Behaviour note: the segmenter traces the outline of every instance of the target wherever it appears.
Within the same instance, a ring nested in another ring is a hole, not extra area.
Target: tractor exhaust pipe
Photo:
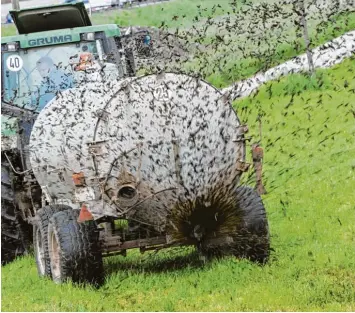
[[[11,0],[13,10],[20,10],[19,0]]]

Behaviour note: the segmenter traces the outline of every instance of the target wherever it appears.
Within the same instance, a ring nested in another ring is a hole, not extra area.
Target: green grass
[[[238,36],[234,36],[230,44],[219,44],[215,49],[216,43],[212,44],[213,48],[210,54],[207,58],[208,61],[204,61],[200,64],[199,58],[194,62],[194,66],[205,76],[207,80],[217,87],[222,88],[227,86],[234,82],[250,77],[257,73],[278,65],[306,51],[304,42],[302,37],[297,37],[298,32],[294,26],[283,26],[282,23],[277,32],[282,39],[277,41],[274,34],[270,33],[264,35],[258,40],[251,38],[246,38],[245,35]],[[355,29],[355,12],[342,13],[327,21],[314,20],[309,22],[309,26],[311,45],[311,49],[319,46],[347,32]],[[243,55],[239,49],[244,48],[246,51]]]
[[[168,28],[185,27],[190,27],[193,23],[193,19],[201,14],[200,18],[207,18],[209,15],[216,16],[222,15],[229,7],[229,0],[225,0],[219,1],[219,7],[216,6],[216,2],[211,0],[204,1],[192,0],[181,0],[179,1],[173,1],[156,5],[145,7],[128,10],[123,10],[119,13],[109,13],[109,18],[113,20],[117,24],[122,26],[139,25],[159,27],[163,25]],[[95,23],[104,22],[101,16],[94,17]],[[198,9],[200,5],[204,10]]]
[[[1,307],[3,311],[355,311],[355,225],[354,221],[355,199],[355,117],[355,59],[348,60],[328,70],[318,71],[313,79],[303,75],[292,75],[262,87],[258,94],[233,103],[242,121],[248,123],[253,140],[257,140],[257,117],[261,116],[263,128],[262,144],[265,150],[264,176],[267,193],[263,198],[268,213],[273,251],[269,263],[262,267],[244,260],[227,258],[202,265],[191,249],[163,251],[155,255],[149,254],[141,256],[137,251],[131,251],[126,259],[118,256],[106,259],[107,282],[99,290],[70,284],[56,285],[47,279],[38,279],[34,260],[30,256],[22,258],[2,268],[2,302]]]
[[[6,25],[2,25],[1,28],[1,37],[13,36],[16,35],[16,28],[13,24],[10,24]]]
[[[142,256],[134,250],[126,257],[112,257],[106,260],[107,282],[99,290],[70,284],[56,285],[48,280],[38,278],[35,263],[32,256],[24,257],[2,268],[2,311],[257,311],[355,311],[355,223],[354,219],[355,195],[353,191],[355,184],[355,120],[352,112],[355,108],[355,60],[348,60],[330,70],[318,71],[313,79],[303,75],[292,75],[262,87],[257,94],[234,104],[240,118],[249,125],[251,135],[257,140],[257,118],[261,116],[263,128],[262,143],[265,149],[264,178],[268,194],[263,197],[269,218],[273,251],[269,264],[261,267],[244,260],[227,258],[202,265],[192,250],[174,250],[164,251],[156,255],[148,254]],[[222,7],[212,11],[214,1],[194,1],[182,0],[155,6],[127,11],[93,14],[94,24],[115,23],[122,25],[137,25],[160,26],[163,20],[169,29],[184,28],[203,22],[208,15],[216,17],[225,15],[227,1],[220,1]],[[233,81],[248,77],[265,67],[265,53],[260,61],[253,57],[240,57],[230,49],[223,60],[220,50],[213,56],[210,50],[206,52],[208,62],[222,64],[221,68],[213,72],[211,67],[205,70],[205,77],[219,88]],[[316,33],[317,23],[310,24],[312,45],[316,46],[355,28],[355,13],[346,13],[323,25],[322,30]],[[295,34],[292,30],[285,30],[282,43],[274,44],[275,54],[270,56],[267,66],[276,65],[304,51],[301,41],[294,41]],[[13,26],[2,26],[2,37],[16,33]],[[216,30],[212,29],[204,39],[204,43],[214,43]],[[205,7],[198,22],[193,20],[199,11],[197,2]],[[252,50],[253,46],[249,40],[246,48]]]
[[[91,19],[93,23],[97,25],[104,24],[115,23],[121,26],[139,25],[159,27],[163,21],[166,26],[170,28],[179,27],[187,27],[193,24],[193,19],[201,13],[201,18],[205,18],[208,16],[218,16],[224,14],[225,10],[228,10],[232,1],[228,0],[224,0],[218,1],[218,7],[216,6],[216,2],[213,0],[206,0],[202,1],[196,0],[176,0],[172,1],[145,7],[126,10],[109,10],[109,11],[93,13]],[[2,37],[14,35],[16,34],[16,28],[12,25],[2,25]],[[261,0],[253,0],[249,2],[258,2]],[[177,15],[178,19],[173,18]],[[198,6],[203,7],[200,10]]]

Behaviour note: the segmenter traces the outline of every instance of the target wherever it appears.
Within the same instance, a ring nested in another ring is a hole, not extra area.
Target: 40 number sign
[[[20,70],[23,66],[23,61],[21,57],[17,55],[11,55],[7,58],[6,63],[8,70],[16,72]]]

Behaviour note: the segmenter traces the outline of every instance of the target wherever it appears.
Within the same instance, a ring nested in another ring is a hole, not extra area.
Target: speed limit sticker
[[[7,68],[11,71],[17,72],[18,71],[22,69],[23,65],[23,61],[21,57],[17,55],[12,55],[8,57],[6,61]]]

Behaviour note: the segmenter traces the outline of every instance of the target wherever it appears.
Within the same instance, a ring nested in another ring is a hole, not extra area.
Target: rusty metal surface
[[[125,254],[126,250],[132,249],[139,248],[141,253],[152,250],[159,250],[171,247],[192,245],[198,243],[194,240],[188,240],[184,242],[177,243],[170,243],[167,241],[167,237],[163,236],[132,240],[124,241],[121,240],[121,237],[117,236],[108,237],[101,242],[101,248],[104,256],[108,256],[121,254]],[[212,241],[214,244],[218,244],[218,242],[225,240],[219,238]]]
[[[266,192],[262,179],[262,161],[264,156],[264,152],[262,147],[258,144],[257,143],[252,145],[252,156],[254,168],[256,176],[256,189],[259,195],[265,194]]]
[[[119,250],[123,250],[135,248],[140,248],[149,247],[147,248],[154,246],[163,245],[167,244],[165,236],[159,237],[155,237],[147,239],[141,239],[126,241],[122,242],[120,237],[119,236],[115,236],[113,237],[107,238],[107,239],[102,245],[103,252],[113,252]]]
[[[81,88],[64,92],[41,112],[34,126],[30,143],[30,157],[33,170],[40,184],[46,187],[52,199],[66,199],[76,202],[80,187],[75,187],[72,178],[73,173],[83,172],[87,183],[85,193],[95,195],[95,199],[86,202],[95,219],[104,215],[117,217],[122,216],[164,229],[166,222],[166,217],[177,202],[189,200],[208,194],[218,182],[221,189],[221,181],[228,185],[233,181],[236,185],[242,170],[236,165],[245,160],[245,141],[234,142],[233,137],[244,132],[234,110],[219,91],[202,80],[182,74],[166,73],[119,81],[113,81],[105,84],[93,83]],[[54,170],[64,168],[61,176]],[[130,187],[123,192],[121,187],[128,184]],[[135,188],[139,197],[133,196]]]

